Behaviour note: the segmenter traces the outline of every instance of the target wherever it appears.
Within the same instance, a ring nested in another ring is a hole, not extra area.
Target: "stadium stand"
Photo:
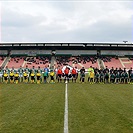
[[[58,65],[63,67],[64,65],[68,65],[72,67],[76,67],[75,66],[79,69],[82,67],[84,67],[86,69],[91,66],[95,67],[96,69],[96,67],[99,68],[97,60],[97,58],[93,56],[92,57],[86,56],[60,56],[56,57],[56,68]]]
[[[42,43],[40,44],[32,43],[26,44],[24,43],[20,44],[16,44],[8,43],[1,46],[2,50],[0,52],[0,65],[2,65],[4,61],[5,57],[8,57],[4,66],[4,67],[9,66],[7,67],[12,68],[14,65],[14,68],[19,68],[20,66],[24,67],[29,66],[27,67],[32,68],[33,65],[36,69],[39,66],[44,69],[45,65],[49,66],[53,63],[56,68],[59,65],[63,67],[66,64],[70,66],[76,66],[80,69],[82,67],[88,68],[91,66],[99,69],[99,68],[108,66],[108,68],[112,68],[112,67],[116,68],[122,67],[120,68],[125,68],[130,69],[128,68],[133,67],[133,60],[130,58],[133,58],[132,45],[131,43],[127,46],[126,46],[122,44],[115,44],[111,43],[107,44],[99,43],[98,44],[90,43],[85,44],[80,43],[75,44],[71,43],[72,44],[65,43],[61,43],[55,44],[57,43],[47,44]],[[53,50],[56,50],[55,55],[51,55]]]
[[[113,58],[115,57],[105,56],[107,57],[103,57],[101,58],[103,62],[104,68],[107,66],[110,70],[112,67],[117,68],[124,68],[131,69],[129,68],[133,67],[133,62],[130,58],[124,57],[117,58],[119,57],[115,58],[117,57]]]
[[[6,57],[2,56],[0,56],[0,67],[1,67]]]
[[[2,67],[6,59],[6,55],[7,57],[8,51],[6,50],[0,50],[0,67]]]
[[[25,68],[27,66],[29,67],[27,68],[32,68],[34,66],[35,68],[39,68],[37,67],[40,66],[40,68],[44,68],[45,66],[49,66],[50,64],[50,56],[46,56],[42,57],[40,56],[36,56],[38,57],[27,57],[25,60],[25,62],[23,66]]]
[[[91,66],[95,68],[100,68],[99,62],[97,58],[97,56],[56,56],[55,58],[54,65],[55,67],[59,66],[63,67],[64,65],[68,65],[72,67],[76,67],[75,66],[79,69],[82,67],[84,67],[86,69]],[[36,56],[38,57],[30,56],[31,57],[21,56],[17,57],[13,56],[15,57],[10,57],[9,61],[6,64],[7,67],[8,65],[8,68],[13,68],[11,67],[18,68],[21,66],[25,68],[27,66],[31,69],[33,65],[35,68],[39,68],[37,67],[40,66],[40,68],[44,68],[44,66],[50,66],[51,60],[51,56]],[[101,59],[103,63],[104,69],[107,66],[110,70],[112,67],[117,68],[125,68],[129,69],[129,68],[133,67],[133,60],[130,59],[126,57],[117,58],[111,57],[105,56],[107,57],[102,57]],[[0,65],[1,67],[6,57],[2,56],[0,56]]]
[[[118,68],[123,68],[123,66],[120,61],[118,57],[118,59],[114,58],[111,58],[110,61],[104,62],[104,67],[107,66],[109,67],[107,68],[113,68],[111,67]]]
[[[50,58],[48,57],[43,57],[37,56],[39,57],[32,57],[20,56],[18,57],[11,57],[9,61],[6,65],[7,66],[9,67],[7,68],[12,68],[13,67],[17,69],[21,66],[25,68],[27,66],[29,67],[27,68],[32,68],[34,65],[35,68],[39,68],[37,67],[40,66],[40,68],[44,68],[45,64],[46,65],[48,66],[50,62]]]
[[[11,57],[9,61],[9,62],[5,65],[8,66],[8,68],[12,68],[13,67],[17,69],[18,68],[21,66],[23,66],[24,62],[24,58],[26,57],[21,56],[23,57]]]
[[[100,68],[99,62],[96,56],[56,56],[55,58],[54,65],[55,67],[59,66],[63,67],[64,65],[68,65],[72,67],[78,66],[77,67],[79,70],[81,67],[85,67],[85,69],[86,69],[91,66],[95,68]],[[33,57],[35,56],[28,57],[24,56],[21,56],[17,57],[10,57],[9,61],[7,62],[5,66],[8,66],[8,68],[13,68],[11,67],[18,68],[21,66],[25,68],[27,66],[31,69],[33,65],[35,68],[39,68],[37,67],[40,66],[40,68],[44,68],[45,65],[50,66],[51,58],[50,56],[41,56]],[[126,57],[117,58],[111,57],[105,56],[107,57],[102,57],[101,59],[103,63],[104,69],[107,65],[109,69],[113,67],[116,68],[125,68],[129,69],[129,68],[133,67],[133,60],[130,59]],[[0,56],[0,65],[1,67],[6,57],[2,56]]]
[[[129,58],[119,58],[120,61],[124,67],[125,68],[130,69],[132,67],[133,69],[133,58],[132,60]]]

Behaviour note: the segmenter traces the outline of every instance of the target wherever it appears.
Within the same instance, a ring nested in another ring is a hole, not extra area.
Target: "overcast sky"
[[[123,39],[133,43],[133,4],[132,0],[116,0],[112,1],[94,0],[70,0],[59,0],[61,1],[54,0],[50,1],[42,0],[37,1],[37,0],[6,0],[0,1],[1,23],[1,42],[123,42]]]

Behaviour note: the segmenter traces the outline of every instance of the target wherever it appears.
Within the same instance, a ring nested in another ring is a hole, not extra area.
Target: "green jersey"
[[[44,72],[43,75],[44,77],[48,77],[48,73],[46,72]]]
[[[125,73],[125,78],[128,78],[128,73]]]
[[[0,69],[0,77],[2,77],[3,73],[2,69],[1,71]]]
[[[99,73],[96,73],[95,77],[98,78],[99,78],[100,74],[99,76]]]
[[[33,68],[29,71],[32,72],[35,74],[36,74],[36,69],[33,69]]]
[[[115,78],[115,74],[113,72],[110,76],[110,79],[114,79]]]
[[[124,78],[125,76],[125,74],[123,73],[121,73],[120,78]]]
[[[10,74],[10,69],[7,68],[5,69],[7,74]],[[4,72],[3,71],[3,73],[4,73]]]
[[[133,79],[133,73],[131,73],[131,79]]]
[[[25,68],[24,71],[26,71],[28,74],[30,71],[30,69],[29,68]]]
[[[18,71],[21,76],[23,73],[23,68],[19,68]]]
[[[116,73],[116,78],[120,78],[120,74],[118,73]]]
[[[101,72],[100,74],[100,78],[103,79],[104,77],[104,73]]]

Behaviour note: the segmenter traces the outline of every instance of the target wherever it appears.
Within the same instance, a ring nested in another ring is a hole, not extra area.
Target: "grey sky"
[[[96,1],[96,0],[92,1],[88,0],[88,1],[83,0],[81,1],[67,1],[69,0],[61,1],[54,0],[50,1],[42,0],[38,1],[32,0],[20,0],[22,1],[16,0],[13,1],[9,0],[5,0],[0,2],[1,12],[1,42],[121,42],[124,40],[128,40],[129,42],[133,42],[133,22],[132,24],[133,16],[133,2],[130,0],[126,0],[104,1],[100,0]]]

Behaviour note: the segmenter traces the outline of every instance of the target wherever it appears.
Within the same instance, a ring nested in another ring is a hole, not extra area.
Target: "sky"
[[[74,0],[51,0],[8,0],[0,0],[0,41],[3,42],[46,42],[44,43],[51,42],[70,42],[79,43],[88,42],[86,43],[95,42],[122,42],[124,41],[133,42],[133,0]]]

